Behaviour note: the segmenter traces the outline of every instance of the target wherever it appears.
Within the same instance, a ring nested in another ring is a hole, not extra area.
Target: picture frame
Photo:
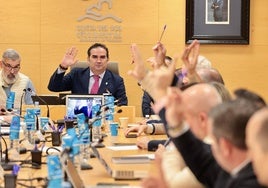
[[[250,9],[250,0],[186,0],[186,24],[185,43],[190,44],[193,40],[197,39],[201,44],[234,44],[249,45]]]

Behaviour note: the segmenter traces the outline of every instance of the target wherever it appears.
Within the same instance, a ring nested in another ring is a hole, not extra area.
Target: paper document
[[[115,151],[119,151],[132,150],[138,150],[139,148],[135,145],[127,145],[125,146],[108,146],[107,148]]]

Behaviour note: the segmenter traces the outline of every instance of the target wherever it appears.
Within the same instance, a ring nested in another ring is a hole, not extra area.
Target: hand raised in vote
[[[75,59],[77,58],[76,57],[78,50],[74,47],[72,47],[68,49],[64,55],[63,60],[62,58],[61,66],[65,68],[67,68],[72,65],[73,65],[77,62],[79,61]]]

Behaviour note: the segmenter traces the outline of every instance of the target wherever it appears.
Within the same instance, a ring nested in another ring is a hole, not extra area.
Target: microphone
[[[29,92],[34,96],[35,96],[46,105],[47,109],[47,116],[49,119],[50,115],[50,112],[49,107],[46,101],[36,94],[31,88],[27,88],[28,93]]]
[[[5,145],[6,150],[5,151],[5,158],[3,162],[2,161],[2,144],[1,147],[1,165],[4,170],[7,171],[13,170],[13,165],[15,164],[10,164],[9,162],[8,153],[8,149],[6,141],[1,134],[1,139],[2,139]]]
[[[105,104],[101,105],[100,109],[101,108],[105,106],[107,106],[111,104],[118,105],[119,104],[119,100],[121,99],[117,99],[117,100],[112,101],[114,102],[109,102]]]
[[[20,117],[20,118],[24,119],[25,118],[21,115],[15,112],[11,109],[6,110],[2,108],[0,111],[6,115],[7,114],[8,114]]]
[[[22,103],[26,90],[27,89],[23,89],[23,91],[20,101],[20,115],[22,115]]]

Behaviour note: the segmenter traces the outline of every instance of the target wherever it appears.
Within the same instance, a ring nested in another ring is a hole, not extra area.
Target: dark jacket
[[[89,94],[89,89],[90,69],[88,68],[75,68],[65,75],[65,73],[57,74],[57,70],[55,71],[51,77],[48,85],[48,89],[51,91],[57,92],[66,91],[71,91],[72,94]],[[123,78],[118,75],[115,74],[108,70],[106,70],[97,94],[101,94],[109,92],[116,98],[114,99],[119,99],[119,104],[122,105],[127,105],[128,103],[128,99],[127,99],[125,87]]]

